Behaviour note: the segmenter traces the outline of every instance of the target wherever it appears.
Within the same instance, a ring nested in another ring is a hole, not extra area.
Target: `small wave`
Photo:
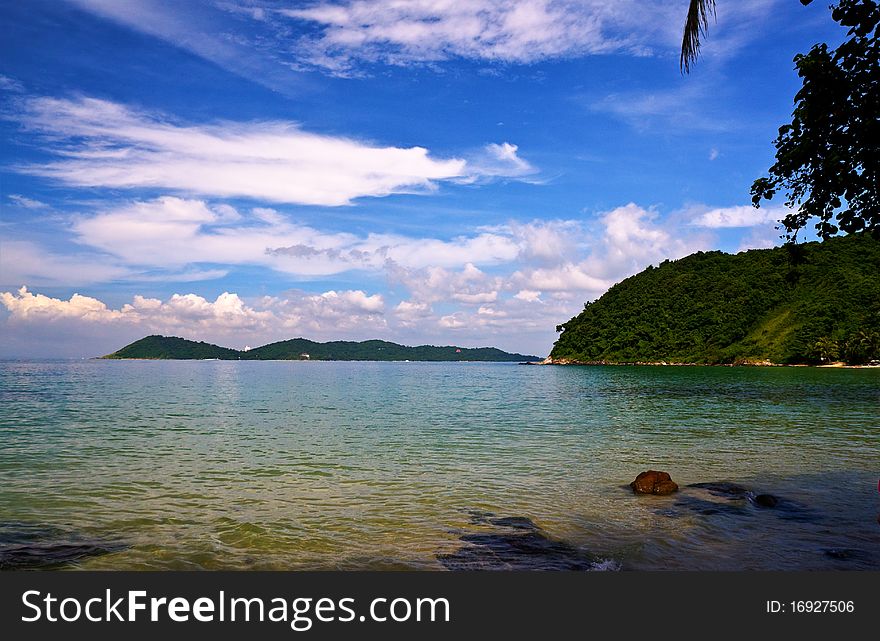
[[[621,563],[614,559],[603,559],[591,563],[590,571],[603,572],[609,571],[614,572],[621,570]]]

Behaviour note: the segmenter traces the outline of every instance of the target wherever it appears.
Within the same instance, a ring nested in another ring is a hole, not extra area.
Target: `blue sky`
[[[490,345],[545,356],[556,337],[554,329],[613,284],[651,264],[702,250],[736,251],[776,245],[782,206],[749,207],[749,185],[772,164],[774,132],[788,119],[798,83],[791,59],[817,42],[838,42],[843,35],[819,2],[805,8],[795,0],[720,1],[699,63],[688,77],[678,71],[678,47],[687,1],[411,0],[285,2],[264,0],[34,0],[0,5],[5,38],[0,43],[0,155],[0,321],[4,326],[0,357],[104,354],[148,333],[165,333],[239,347],[299,336],[320,340],[382,338],[408,344]]]

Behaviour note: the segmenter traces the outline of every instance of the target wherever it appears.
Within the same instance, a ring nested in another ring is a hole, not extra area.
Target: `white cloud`
[[[516,293],[514,296],[516,299],[528,302],[541,302],[540,295],[541,297],[541,291],[523,289]]]
[[[181,269],[189,264],[210,263],[228,265],[260,265],[285,273],[301,276],[329,275],[352,270],[382,270],[388,260],[414,270],[430,266],[457,267],[469,264],[498,264],[514,260],[521,250],[517,240],[508,234],[483,232],[446,240],[408,237],[392,234],[370,234],[362,236],[341,232],[323,232],[311,227],[290,222],[277,211],[263,208],[240,212],[226,205],[213,205],[205,201],[167,196],[148,201],[136,201],[88,216],[77,216],[71,226],[78,242],[115,257],[127,265],[138,268]]]
[[[378,294],[369,295],[360,290],[328,291],[320,294],[292,291],[281,297],[264,297],[255,304],[248,304],[235,293],[224,292],[212,300],[193,294],[175,294],[164,301],[137,295],[128,303],[115,310],[96,298],[75,294],[65,300],[32,293],[24,286],[17,291],[0,293],[0,302],[9,312],[8,323],[12,326],[35,325],[63,325],[67,331],[83,330],[87,326],[102,325],[146,334],[152,332],[180,334],[201,340],[225,338],[239,344],[246,339],[287,337],[301,333],[327,337],[353,330],[377,331],[385,327],[385,306],[383,297]]]
[[[177,0],[140,0],[136,2],[115,0],[66,0],[81,9],[130,28],[138,32],[160,39],[223,68],[247,80],[294,97],[301,88],[299,74],[291,73],[290,69],[279,61],[275,43],[267,47],[265,35],[250,40],[241,29],[240,22],[217,10],[222,3],[224,9],[233,3],[196,2],[181,2]],[[263,14],[258,8],[246,13],[254,20],[260,20]]]
[[[235,294],[224,292],[212,302],[194,294],[175,294],[165,302],[158,299],[135,296],[131,302],[118,309],[109,308],[106,304],[94,298],[74,293],[68,301],[30,292],[24,285],[16,293],[6,292],[0,293],[0,302],[10,311],[10,322],[52,322],[62,320],[75,320],[93,323],[120,323],[137,324],[149,330],[173,331],[184,328],[192,332],[205,331],[253,329],[260,328],[271,319],[273,313],[266,311],[257,311],[249,307]]]
[[[423,147],[402,148],[382,146],[347,138],[309,133],[293,122],[224,122],[208,125],[177,125],[165,117],[137,111],[117,103],[91,98],[68,99],[38,98],[27,101],[25,111],[19,116],[25,125],[48,136],[58,160],[19,167],[20,171],[50,178],[75,187],[151,188],[222,197],[248,197],[272,202],[330,206],[348,205],[354,198],[402,193],[421,193],[434,190],[440,181],[469,181],[498,176],[520,177],[535,170],[518,156],[515,144],[489,145],[472,164],[464,158],[436,159]]]
[[[326,275],[348,270],[370,271],[373,278],[386,276],[390,284],[380,292],[337,288],[322,293],[295,291],[248,301],[228,292],[213,300],[197,294],[178,294],[164,301],[141,296],[117,309],[83,296],[67,300],[41,298],[27,292],[2,296],[13,325],[22,336],[29,331],[26,324],[57,317],[57,327],[73,325],[78,333],[103,322],[110,335],[131,340],[147,333],[168,333],[235,346],[252,345],[301,335],[318,340],[384,338],[407,344],[448,343],[453,333],[458,344],[499,346],[517,352],[545,353],[555,337],[554,327],[579,312],[585,300],[597,299],[611,284],[666,258],[676,258],[714,245],[710,233],[631,203],[588,219],[517,222],[477,229],[470,235],[449,240],[325,232],[289,222],[275,210],[243,211],[198,200],[165,197],[151,201],[132,203],[75,220],[72,227],[80,243],[99,249],[129,271],[126,280],[145,280],[166,274],[210,276],[217,266],[257,265],[296,275]],[[32,262],[39,263],[39,253],[32,247]]]
[[[0,246],[0,286],[16,286],[22,283],[29,283],[35,285],[76,286],[115,281],[144,282],[188,282],[218,279],[228,275],[228,269],[217,268],[205,269],[190,269],[140,268],[103,253],[88,252],[60,253],[49,250],[33,242],[18,240],[3,240]]]
[[[295,96],[302,76],[290,69],[317,68],[336,75],[358,75],[365,64],[435,64],[444,60],[463,58],[489,64],[526,64],[548,59],[570,58],[611,53],[639,56],[658,54],[674,59],[680,44],[681,30],[687,8],[687,0],[466,0],[316,0],[312,2],[269,3],[249,0],[218,0],[214,2],[176,2],[172,0],[140,0],[136,3],[113,0],[68,0],[82,9],[173,44],[245,78]],[[729,9],[719,4],[718,19],[704,48],[704,59],[727,57],[761,34],[754,24],[761,23],[775,0],[741,0]],[[242,29],[242,20],[251,22]]]
[[[10,311],[12,322],[39,321],[55,321],[63,319],[74,319],[92,322],[104,323],[123,319],[123,313],[118,310],[111,310],[102,302],[96,299],[78,294],[72,295],[70,299],[66,301],[48,297],[42,294],[34,294],[28,291],[26,287],[22,286],[17,293],[5,292],[0,293],[0,302]]]
[[[666,259],[676,259],[697,251],[711,248],[714,238],[704,233],[695,233],[687,231],[674,221],[663,221],[656,211],[631,203],[606,213],[600,218],[605,230],[595,243],[596,248],[583,263],[584,268],[590,273],[600,278],[610,279],[614,282],[642,270],[648,265]]]
[[[696,226],[710,228],[735,228],[759,226],[777,222],[790,213],[789,209],[785,207],[775,207],[755,208],[751,206],[734,206],[732,207],[711,209],[696,217],[691,223]]]
[[[0,74],[0,90],[10,93],[22,93],[25,89],[23,84],[16,79],[2,74]]]
[[[747,235],[741,238],[737,251],[738,252],[754,249],[765,249],[777,246],[781,243],[780,232],[774,225],[765,225],[752,227]]]
[[[506,142],[501,144],[490,143],[481,150],[468,158],[469,174],[464,180],[475,180],[484,178],[501,177],[515,178],[528,176],[537,173],[537,169],[528,162],[518,156],[518,146]]]
[[[667,89],[624,91],[587,99],[589,110],[608,114],[640,131],[653,129],[694,131],[723,132],[733,127],[733,119],[728,113],[715,108],[710,109],[707,105],[723,91],[717,78],[701,76],[688,80],[687,84],[679,84]]]
[[[43,209],[49,207],[46,203],[17,194],[9,194],[8,197],[15,205],[27,209]]]
[[[431,318],[433,314],[433,308],[428,304],[423,302],[402,300],[394,309],[393,313],[398,323],[405,328],[419,328],[426,320]]]
[[[546,291],[578,291],[594,293],[600,293],[612,285],[613,281],[604,280],[588,273],[583,264],[566,263],[553,267],[547,268],[525,269],[513,274],[513,280],[519,288],[523,286]]]
[[[459,271],[437,266],[433,266],[417,269],[409,268],[390,260],[386,265],[389,278],[393,283],[400,283],[411,293],[413,300],[422,303],[431,303],[443,301],[453,301],[466,305],[477,305],[496,300],[503,283],[503,278],[487,274],[469,262]]]
[[[384,334],[387,327],[384,297],[378,294],[368,295],[363,290],[331,291],[318,294],[313,294],[300,291],[287,292],[283,298],[265,297],[260,303],[273,312],[280,323],[278,330],[286,337],[305,334],[309,337],[327,340],[351,335],[352,332],[365,338]]]
[[[0,245],[0,284],[7,286],[19,285],[26,282],[42,285],[73,284],[78,285],[105,282],[130,276],[133,272],[108,257],[97,256],[92,253],[60,254],[48,251],[33,242],[4,239]]]
[[[643,55],[649,50],[649,43],[667,46],[672,35],[665,25],[674,21],[677,30],[684,14],[682,3],[662,3],[621,0],[614,2],[599,0],[471,0],[464,2],[453,0],[344,0],[337,2],[322,2],[306,7],[278,11],[293,20],[318,27],[317,35],[302,36],[295,44],[296,53],[309,64],[342,74],[350,72],[357,62],[378,62],[397,65],[432,62],[455,58],[512,63],[530,63],[546,59],[620,52]]]
[[[553,255],[551,251],[541,252],[545,259],[544,264],[531,263],[512,274],[506,286],[509,289],[554,293],[570,300],[598,297],[614,283],[645,268],[651,264],[667,258],[678,258],[698,250],[710,248],[712,239],[702,233],[685,233],[659,218],[657,213],[631,203],[600,215],[595,224],[589,227],[579,226],[572,221],[557,221],[554,226],[559,239],[548,242],[545,234],[533,235],[539,247],[565,246],[561,238],[567,239],[569,249],[558,252],[556,261],[547,260]],[[525,294],[520,300],[528,300]]]

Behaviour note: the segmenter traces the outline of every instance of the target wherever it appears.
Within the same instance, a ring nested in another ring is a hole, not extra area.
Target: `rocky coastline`
[[[793,363],[777,363],[767,360],[743,360],[730,363],[707,363],[664,361],[619,361],[599,360],[585,361],[574,359],[548,357],[540,361],[525,362],[520,364],[531,365],[589,366],[664,366],[717,367],[809,367],[827,369],[863,369],[880,368],[880,363],[870,363],[862,365],[852,365],[838,362],[816,365]]]

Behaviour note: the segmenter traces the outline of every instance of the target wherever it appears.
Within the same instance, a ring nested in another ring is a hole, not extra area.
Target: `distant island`
[[[841,362],[858,365],[880,360],[880,240],[864,233],[801,244],[729,254],[718,251],[697,253],[647,269],[619,283],[569,321],[557,327],[561,333],[547,362],[563,364],[574,363],[818,364]]]
[[[111,354],[101,357],[105,359],[164,359],[197,360],[211,359],[226,360],[304,360],[327,361],[459,361],[512,362],[541,360],[537,356],[509,353],[492,347],[470,348],[451,346],[432,346],[426,345],[411,347],[381,340],[317,342],[301,338],[272,343],[264,346],[246,350],[238,350],[176,337],[152,335],[134,342]]]

